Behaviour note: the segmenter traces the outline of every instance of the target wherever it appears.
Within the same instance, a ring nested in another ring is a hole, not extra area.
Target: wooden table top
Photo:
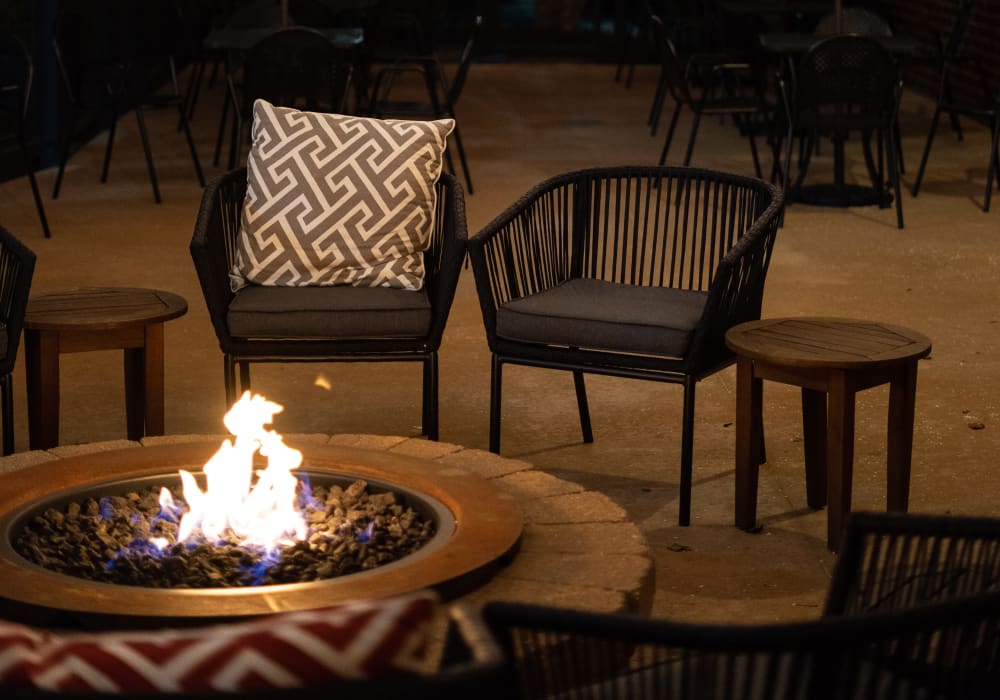
[[[726,335],[726,345],[739,355],[754,360],[793,367],[816,367],[858,369],[918,359],[927,356],[931,350],[931,339],[914,330],[877,321],[841,318],[812,317],[766,319],[741,324],[730,329]]]
[[[32,295],[29,300],[25,318],[25,327],[30,330],[71,331],[111,330],[125,327],[163,322],[184,315],[187,311],[187,302],[182,296],[166,291],[141,288],[85,288]]]

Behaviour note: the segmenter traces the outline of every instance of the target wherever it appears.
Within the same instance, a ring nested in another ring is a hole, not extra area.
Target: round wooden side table
[[[127,432],[129,440],[137,440],[146,435],[162,435],[164,431],[163,323],[187,313],[187,302],[180,295],[165,291],[137,288],[87,288],[34,295],[29,299],[24,326],[30,449],[44,449],[58,445],[59,423],[59,354],[122,348],[124,356]]]
[[[762,380],[766,379],[801,387],[807,496],[808,506],[818,509],[828,504],[827,547],[836,552],[851,503],[856,392],[886,383],[890,385],[887,450],[887,509],[907,511],[908,503],[917,369],[917,362],[931,352],[931,341],[919,332],[882,322],[839,318],[805,317],[767,319],[740,324],[726,332],[726,345],[737,354],[736,482],[735,525],[746,530],[755,527],[759,463],[763,462]]]

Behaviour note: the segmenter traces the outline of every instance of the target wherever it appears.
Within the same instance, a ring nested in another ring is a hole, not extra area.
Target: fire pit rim
[[[93,582],[52,572],[0,553],[0,579],[5,581],[2,597],[20,604],[89,614],[157,618],[232,618],[319,607],[352,598],[382,597],[427,587],[438,589],[446,599],[459,595],[486,578],[507,561],[519,544],[522,528],[521,516],[512,499],[472,472],[455,465],[386,452],[331,445],[294,445],[304,453],[305,471],[353,475],[403,487],[438,500],[453,514],[457,527],[447,544],[423,556],[415,554],[373,571],[371,577],[360,574],[319,581],[247,588],[209,589],[158,589]],[[0,475],[0,513],[7,515],[29,505],[46,493],[94,483],[168,473],[179,468],[200,468],[220,443],[208,437],[205,441],[127,448],[60,459]]]

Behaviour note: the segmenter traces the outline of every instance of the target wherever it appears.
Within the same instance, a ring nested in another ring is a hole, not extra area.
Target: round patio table
[[[127,433],[129,439],[137,440],[145,435],[162,435],[164,431],[163,323],[187,313],[187,301],[172,292],[139,288],[87,288],[33,295],[28,302],[24,327],[30,449],[44,449],[58,445],[59,421],[59,354],[122,348],[124,355]]]
[[[736,480],[735,525],[748,530],[756,526],[758,471],[763,455],[762,380],[767,379],[801,387],[807,497],[810,508],[828,507],[827,545],[836,552],[851,503],[856,392],[886,383],[890,384],[887,450],[887,509],[906,512],[908,503],[917,367],[918,360],[931,353],[931,341],[919,332],[882,322],[842,318],[804,317],[766,319],[737,325],[726,332],[726,345],[737,354]]]

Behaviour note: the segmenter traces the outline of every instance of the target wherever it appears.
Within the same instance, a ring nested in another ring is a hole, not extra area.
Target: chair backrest
[[[466,81],[483,21],[481,16],[476,16],[474,20],[468,37],[459,58],[455,74],[446,93],[449,104],[454,107],[460,96]]]
[[[511,603],[487,603],[482,614],[507,654],[511,666],[509,696],[522,698],[611,699],[710,698],[714,700],[899,700],[906,698],[984,698],[995,692],[1000,678],[1000,592],[909,611],[874,614],[863,618],[827,619],[798,623],[759,625],[701,625]]]
[[[6,115],[6,120],[0,123],[0,135],[7,135],[3,132],[8,131],[6,121],[10,121],[11,131],[19,129],[25,114],[31,90],[33,71],[30,56],[23,42],[14,34],[7,32],[0,32],[0,115]]]
[[[971,20],[975,4],[975,0],[961,0],[961,6],[959,11],[955,18],[951,29],[942,46],[943,57],[947,59],[953,59],[958,55],[966,31]]]
[[[676,101],[691,106],[693,102],[687,83],[684,64],[680,59],[675,46],[669,36],[663,20],[657,15],[650,12],[649,16],[652,28],[653,39],[661,67],[661,79],[665,81],[672,98]]]
[[[893,35],[892,29],[886,20],[876,13],[868,9],[859,7],[845,7],[841,12],[839,32],[837,26],[837,13],[830,13],[823,16],[817,24],[814,30],[816,34],[828,34],[841,33],[889,37]]]
[[[35,254],[6,229],[0,226],[0,326],[3,332],[4,344],[0,346],[0,375],[8,374],[13,370],[23,325],[36,258]]]
[[[810,117],[835,115],[846,124],[887,120],[891,116],[896,106],[899,82],[897,65],[891,54],[874,38],[855,35],[837,35],[817,42],[802,56],[795,74],[794,107],[799,125],[807,126]]]
[[[873,610],[908,609],[934,601],[948,600],[986,592],[1000,591],[1000,519],[891,513],[852,513],[849,517],[840,554],[837,559],[824,614],[830,616],[865,614]]]
[[[339,112],[343,111],[351,78],[351,65],[324,34],[314,29],[302,27],[294,27],[277,31],[260,40],[246,55],[242,91],[242,104],[249,109],[255,99],[264,99],[276,105]]]

